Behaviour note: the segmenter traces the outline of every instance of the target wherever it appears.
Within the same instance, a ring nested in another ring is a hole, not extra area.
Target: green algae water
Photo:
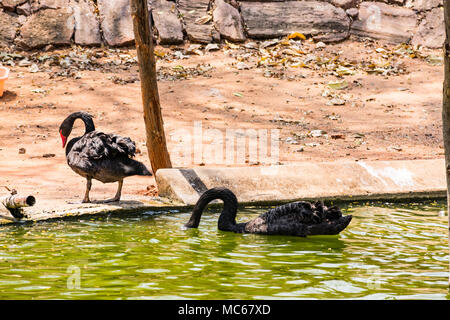
[[[199,229],[184,229],[183,224],[189,219],[190,213],[175,212],[151,213],[124,217],[108,216],[68,221],[50,222],[4,227],[0,229],[0,299],[298,299],[448,299],[448,240],[446,208],[442,201],[406,205],[377,203],[346,205],[342,212],[355,216],[350,225],[341,235],[303,238],[283,236],[265,236],[217,231],[218,210],[205,212]],[[238,213],[238,221],[243,222],[266,210],[251,207]]]

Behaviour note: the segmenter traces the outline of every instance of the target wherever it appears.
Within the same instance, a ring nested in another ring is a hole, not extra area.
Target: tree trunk
[[[148,154],[154,174],[159,168],[172,168],[169,154],[167,148],[160,105],[157,83],[156,72],[156,65],[153,47],[153,35],[150,27],[147,0],[130,0],[131,8],[131,13],[133,21],[136,47],[139,64],[144,115],[146,129],[147,144]]]
[[[443,120],[443,135],[445,151],[445,164],[446,168],[447,188],[447,204],[449,216],[449,232],[450,230],[450,0],[444,0],[444,12],[445,20],[446,38],[444,48],[444,57],[445,64],[444,71],[443,100],[442,118]],[[449,251],[450,249],[450,231],[449,233]],[[450,269],[450,259],[449,261],[449,271]],[[450,276],[449,278],[449,286],[450,284]]]

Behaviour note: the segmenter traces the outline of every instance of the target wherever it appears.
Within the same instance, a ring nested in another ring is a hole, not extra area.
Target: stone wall
[[[235,42],[241,42],[247,39],[264,39],[277,37],[296,32],[300,32],[319,41],[332,42],[345,40],[351,36],[382,39],[395,43],[408,42],[433,48],[441,47],[444,40],[443,0],[378,0],[372,1],[350,0],[322,0],[316,1],[292,0],[147,0],[152,10],[151,14],[160,44],[180,44],[187,40],[201,43],[218,42],[224,39]],[[95,45],[124,46],[134,42],[132,21],[130,15],[129,0],[0,0],[0,48],[19,49],[34,49],[52,45],[69,45],[73,43],[81,45]]]

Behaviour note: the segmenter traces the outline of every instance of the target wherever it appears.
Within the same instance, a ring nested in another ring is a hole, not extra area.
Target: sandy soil
[[[366,72],[357,68],[355,74],[337,78],[332,72],[310,68],[285,68],[275,65],[270,76],[265,67],[255,67],[255,56],[233,46],[199,55],[190,53],[187,59],[172,59],[165,56],[183,48],[156,48],[162,57],[157,61],[160,73],[159,90],[169,148],[174,166],[225,165],[206,156],[202,159],[188,159],[185,152],[192,144],[189,139],[194,133],[195,121],[201,121],[202,130],[217,129],[225,135],[226,129],[248,129],[279,130],[279,163],[284,164],[305,161],[349,161],[362,160],[427,159],[443,157],[441,117],[443,66],[429,64],[425,58],[396,57],[394,62],[402,64],[403,72],[385,75]],[[86,182],[67,166],[58,131],[61,121],[71,112],[85,110],[92,114],[98,130],[132,137],[140,151],[136,158],[150,166],[145,145],[145,135],[137,63],[123,63],[124,59],[136,57],[133,49],[108,50],[97,62],[109,59],[118,62],[86,70],[79,70],[69,76],[60,73],[65,70],[62,66],[40,66],[37,73],[28,65],[11,67],[11,76],[6,85],[7,90],[0,100],[0,184],[15,188],[21,193],[33,193],[40,199],[65,199],[75,201],[81,201]],[[394,47],[381,43],[348,41],[316,49],[312,43],[307,44],[309,50],[317,55],[339,55],[343,61],[361,61],[380,58]],[[148,186],[155,185],[154,178],[132,177],[125,180],[123,198],[145,193]],[[348,88],[331,92],[346,101],[345,105],[329,105],[330,98],[325,93],[328,82],[347,80]],[[102,199],[112,197],[117,185],[94,182],[90,199]],[[41,55],[60,54],[63,58],[71,49],[34,53]],[[187,80],[174,79],[176,70],[187,70]],[[72,137],[81,135],[84,125],[77,122]],[[233,165],[262,165],[253,159]],[[439,55],[440,51],[427,51],[426,55]],[[239,62],[251,69],[238,70]],[[210,143],[206,137],[203,145]],[[100,52],[103,48],[91,49]]]

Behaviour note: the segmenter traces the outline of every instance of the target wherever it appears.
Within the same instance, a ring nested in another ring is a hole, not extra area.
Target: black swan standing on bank
[[[66,145],[67,139],[71,132],[75,119],[81,119],[85,125],[85,132],[83,136],[74,138],[67,143],[66,152],[66,156],[68,164],[75,172],[87,179],[87,185],[83,203],[90,202],[89,195],[93,178],[104,183],[118,182],[118,189],[116,195],[111,199],[105,200],[102,202],[112,202],[120,200],[123,181],[125,177],[136,175],[151,176],[152,174],[145,165],[133,159],[136,149],[135,144],[129,137],[123,137],[113,134],[106,134],[95,130],[95,127],[91,115],[85,112],[75,112],[68,116],[62,123],[59,129],[64,149]]]
[[[192,228],[197,228],[200,222],[201,216],[208,203],[216,199],[222,199],[224,206],[218,221],[218,229],[224,231],[232,231],[238,233],[249,233],[273,235],[288,235],[305,237],[309,235],[334,235],[339,233],[347,227],[352,219],[351,215],[343,216],[340,210],[336,207],[327,207],[320,203],[313,204],[306,202],[296,202],[290,203],[271,209],[252,220],[244,223],[236,223],[236,218],[238,202],[236,197],[231,190],[224,188],[213,188],[208,190],[201,195],[194,208],[191,217],[185,227]]]

